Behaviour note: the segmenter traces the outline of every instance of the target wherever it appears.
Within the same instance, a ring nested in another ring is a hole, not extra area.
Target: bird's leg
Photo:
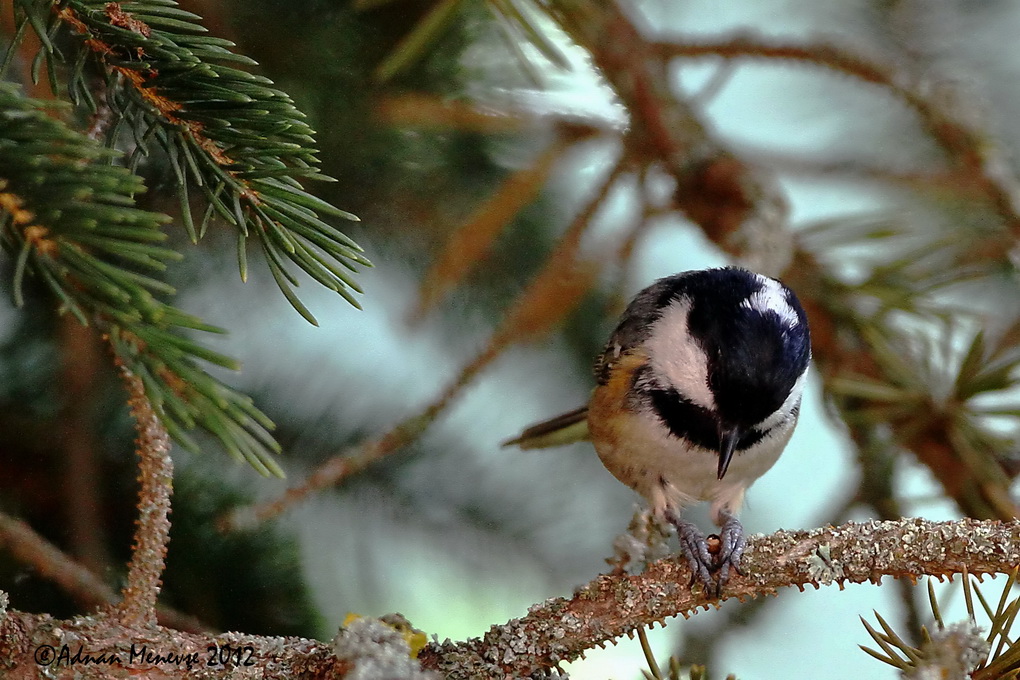
[[[718,585],[720,590],[728,580],[730,573],[730,569],[740,574],[740,561],[745,548],[746,542],[742,525],[734,514],[724,509],[719,513],[720,525],[720,549],[713,570],[718,570]]]
[[[709,553],[704,534],[693,524],[684,520],[673,510],[669,509],[665,514],[666,518],[677,530],[681,552],[687,560],[692,570],[692,582],[696,580],[701,582],[710,591],[716,592],[717,590],[712,574],[716,567],[712,558]]]

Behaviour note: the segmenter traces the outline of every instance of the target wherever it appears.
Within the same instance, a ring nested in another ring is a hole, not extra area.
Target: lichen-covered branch
[[[884,576],[915,580],[919,576],[951,577],[966,569],[973,574],[1006,573],[1020,564],[1020,522],[964,520],[949,522],[908,519],[893,521],[853,523],[807,531],[780,531],[770,535],[750,537],[742,563],[746,574],[731,578],[723,597],[742,599],[776,593],[781,588],[869,582],[879,584]],[[431,645],[422,652],[423,665],[442,670],[448,678],[499,677],[524,677],[581,657],[584,652],[634,630],[677,615],[688,616],[717,602],[700,590],[690,589],[691,573],[684,560],[672,557],[653,562],[643,574],[604,574],[576,591],[572,598],[558,598],[533,606],[525,617],[494,627],[480,639]]]
[[[751,537],[742,563],[746,574],[731,577],[723,597],[742,599],[777,593],[780,588],[879,582],[886,576],[915,580],[920,576],[952,577],[965,571],[975,575],[1011,572],[1020,562],[1020,523],[970,520],[935,522],[919,519],[854,523],[805,531],[785,531]],[[522,678],[546,671],[643,626],[677,615],[688,616],[717,603],[699,589],[691,591],[691,572],[683,559],[671,557],[652,562],[643,573],[634,575],[618,572],[599,576],[567,598],[557,598],[532,606],[526,616],[494,627],[481,639],[428,645],[419,655],[423,668],[441,670],[446,678]],[[224,664],[235,678],[308,678],[341,677],[353,667],[350,659],[339,659],[325,643],[297,638],[272,638],[234,634],[211,636],[156,628],[130,629],[111,617],[79,617],[73,621],[58,621],[49,616],[10,611],[0,618],[0,659],[5,659],[5,678],[36,678],[40,667],[35,651],[45,646],[72,654],[79,649],[94,655],[118,655],[104,668],[93,665],[94,677],[122,677],[124,668],[145,672],[152,678],[192,677],[195,662],[208,671],[209,649],[252,649],[238,658],[252,662]],[[130,652],[145,647],[164,658],[163,663],[148,662]],[[49,668],[54,677],[69,676],[78,668]]]
[[[170,456],[170,437],[154,411],[146,396],[142,380],[120,367],[129,393],[129,405],[138,433],[136,444],[139,461],[139,500],[135,539],[122,600],[118,607],[122,624],[131,628],[156,625],[155,606],[161,587],[170,529],[169,515],[173,481],[173,465]]]
[[[294,680],[344,677],[353,664],[335,656],[327,644],[303,638],[268,637],[229,633],[214,635],[189,633],[159,628],[144,629],[126,628],[107,617],[80,617],[67,621],[59,621],[47,615],[38,615],[10,610],[0,621],[0,667],[5,680],[35,680],[39,678],[89,678],[95,680],[142,676],[150,680],[167,680],[171,678],[228,677],[234,680]]]

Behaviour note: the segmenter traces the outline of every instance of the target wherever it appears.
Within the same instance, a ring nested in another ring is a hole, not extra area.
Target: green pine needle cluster
[[[330,222],[357,218],[308,192],[301,182],[330,179],[318,171],[313,132],[289,96],[264,77],[245,70],[256,63],[232,51],[232,42],[207,35],[197,16],[179,8],[173,0],[143,0],[121,3],[91,0],[14,0],[15,35],[0,64],[0,78],[8,79],[23,56],[23,40],[33,32],[41,45],[30,64],[31,78],[38,84],[45,71],[55,102],[32,101],[10,84],[0,87],[0,236],[16,262],[12,294],[20,306],[25,276],[35,276],[58,297],[63,309],[103,329],[120,363],[143,380],[148,395],[173,437],[187,448],[199,448],[189,431],[198,426],[215,436],[233,456],[248,461],[263,473],[282,474],[270,455],[280,448],[269,432],[273,424],[249,400],[206,373],[199,361],[235,369],[238,363],[187,338],[182,329],[223,332],[157,299],[175,292],[158,275],[180,254],[162,245],[167,216],[136,208],[134,197],[145,189],[135,169],[150,155],[161,154],[176,173],[182,225],[192,240],[199,241],[215,218],[236,228],[240,274],[247,279],[249,245],[257,245],[284,296],[311,324],[317,321],[296,295],[299,270],[357,307],[355,269],[370,264],[358,246]],[[88,136],[81,130],[87,117],[93,120]],[[58,106],[65,98],[74,107]]]
[[[199,426],[214,434],[231,454],[250,463],[265,474],[282,474],[269,453],[279,448],[269,431],[273,424],[244,396],[228,388],[199,367],[196,358],[236,370],[236,362],[187,338],[183,329],[223,332],[159,300],[154,294],[172,294],[174,289],[150,274],[163,270],[181,255],[158,244],[167,238],[161,228],[170,218],[134,207],[134,196],[145,189],[140,178],[125,168],[107,163],[116,154],[43,112],[48,103],[28,99],[14,86],[0,83],[0,243],[16,257],[13,282],[14,298],[21,305],[25,276],[36,275],[61,301],[62,308],[86,324],[94,323],[106,334],[121,364],[144,381],[147,395],[174,438],[187,448],[199,448],[186,430]]]
[[[148,0],[122,3],[73,1],[60,4],[48,17],[47,33],[66,28],[76,36],[75,44],[79,52],[68,79],[70,99],[94,107],[87,64],[98,61],[107,76],[108,99],[117,122],[108,137],[114,141],[121,126],[130,128],[137,146],[133,161],[148,153],[153,141],[166,153],[177,176],[183,224],[194,241],[202,237],[212,217],[218,217],[237,228],[239,264],[242,278],[247,278],[247,240],[252,237],[260,245],[273,276],[290,303],[312,324],[317,322],[293,291],[299,281],[285,263],[289,260],[318,282],[357,306],[353,292],[361,291],[351,275],[357,265],[369,265],[357,244],[324,220],[331,218],[358,219],[303,189],[300,179],[330,180],[318,170],[312,130],[287,94],[275,88],[269,79],[236,67],[255,65],[251,59],[231,52],[231,41],[205,35],[196,15],[178,8],[173,0]],[[198,187],[207,205],[200,222],[195,225],[188,186]],[[45,55],[58,55],[56,47],[44,44]],[[22,19],[36,27],[31,11]]]
[[[1020,610],[1020,597],[1011,597],[1018,573],[1014,570],[1004,584],[994,605],[988,601],[980,588],[971,582],[971,577],[965,571],[961,580],[968,617],[965,622],[946,625],[935,593],[932,579],[928,579],[928,593],[934,627],[921,626],[919,644],[906,641],[909,636],[898,633],[880,614],[874,613],[881,629],[875,628],[862,618],[862,622],[878,649],[859,646],[869,655],[899,670],[905,678],[951,677],[968,677],[977,680],[1014,680],[1020,676],[1020,647],[1009,634]],[[977,623],[979,612],[988,622],[986,633]]]

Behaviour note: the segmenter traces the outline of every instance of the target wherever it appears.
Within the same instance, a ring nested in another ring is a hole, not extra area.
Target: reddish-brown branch
[[[75,561],[21,520],[0,512],[0,547],[10,552],[18,561],[31,566],[39,575],[54,583],[70,596],[79,605],[92,611],[116,603],[120,596],[93,572]],[[208,631],[208,626],[189,615],[167,607],[160,607],[157,612],[157,618],[160,625],[184,631],[197,632]]]
[[[566,230],[556,249],[549,257],[545,267],[510,309],[488,343],[421,412],[398,423],[383,435],[322,463],[304,482],[286,491],[282,497],[268,503],[239,508],[228,515],[220,525],[226,530],[247,527],[276,516],[317,490],[334,485],[371,464],[415,441],[462,392],[466,387],[513,343],[535,338],[552,328],[570,312],[593,282],[594,270],[579,259],[581,239],[617,181],[628,168],[627,159],[620,159],[603,180]]]
[[[114,591],[91,571],[73,560],[51,543],[39,535],[23,521],[0,512],[0,546],[6,549],[20,562],[31,566],[42,577],[55,583],[78,603],[87,607],[96,607],[113,603],[118,599]]]
[[[563,29],[592,55],[593,61],[629,111],[631,117],[630,152],[647,163],[659,163],[675,180],[674,204],[720,248],[757,270],[778,275],[786,268],[791,256],[792,243],[788,229],[786,199],[770,176],[753,168],[724,146],[715,136],[692,103],[679,96],[669,79],[669,72],[664,60],[620,7],[620,2],[563,3],[554,14]]]
[[[453,288],[457,285],[488,256],[497,238],[513,221],[516,215],[532,202],[574,140],[561,135],[556,137],[532,164],[508,175],[497,190],[475,210],[474,214],[447,237],[445,246],[423,277],[417,308],[412,313],[412,321],[420,321]]]
[[[820,66],[847,74],[859,80],[886,88],[915,111],[928,133],[944,150],[954,166],[965,170],[970,179],[968,183],[980,188],[1001,218],[1006,222],[1014,236],[1020,236],[1020,181],[1011,173],[1001,154],[985,132],[974,128],[926,94],[902,72],[886,63],[872,59],[855,51],[826,43],[799,44],[779,43],[760,37],[742,35],[717,40],[696,42],[678,39],[649,44],[649,48],[659,59],[708,57],[737,58],[751,58],[799,61]]]

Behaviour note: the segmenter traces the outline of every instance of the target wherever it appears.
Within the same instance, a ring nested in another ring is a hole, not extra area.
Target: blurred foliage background
[[[232,230],[214,220],[197,247],[182,230],[173,165],[155,154],[137,167],[149,188],[140,205],[173,216],[168,245],[186,256],[166,272],[178,307],[229,330],[210,346],[243,362],[241,373],[215,369],[213,375],[244,392],[276,423],[286,481],[261,479],[250,467],[228,465],[209,439],[202,454],[179,453],[165,602],[216,628],[328,638],[348,611],[375,616],[396,610],[439,639],[473,636],[600,573],[638,500],[605,472],[587,444],[539,454],[501,450],[498,444],[532,421],[582,404],[591,386],[590,365],[629,296],[658,276],[735,260],[781,276],[804,298],[815,333],[816,372],[798,432],[780,464],[751,491],[744,524],[753,532],[875,517],[1013,517],[1016,511],[1018,282],[1016,272],[1020,201],[1015,180],[1020,114],[1019,8],[1012,2],[861,0],[853,2],[623,2],[621,12],[655,60],[653,103],[620,92],[613,33],[593,41],[607,24],[601,2],[188,0],[180,6],[202,16],[211,34],[232,40],[309,116],[325,173],[339,181],[314,186],[317,195],[362,219],[342,226],[376,266],[356,276],[365,291],[359,312],[306,278],[299,292],[320,323],[310,327],[292,310],[263,265],[239,281]],[[70,315],[56,317],[47,289],[29,278],[24,309],[0,302],[0,509],[20,517],[115,585],[123,572],[135,508],[133,435],[107,349]],[[856,618],[874,607],[914,629],[926,617],[914,588],[893,583],[735,603],[653,632],[655,651],[746,678],[810,677],[790,668],[790,658],[839,659],[827,677],[882,677],[890,672],[854,648],[867,637]],[[403,423],[403,444],[257,528],[223,533],[216,527],[232,507],[277,498],[322,463]],[[68,616],[79,606],[27,565],[0,551],[0,585],[16,608]],[[628,642],[569,668],[574,678],[638,677],[641,652]],[[642,105],[661,112],[681,142],[667,160]],[[26,67],[7,72],[36,97],[52,97],[29,80]],[[0,281],[12,280],[15,258],[0,259]]]

